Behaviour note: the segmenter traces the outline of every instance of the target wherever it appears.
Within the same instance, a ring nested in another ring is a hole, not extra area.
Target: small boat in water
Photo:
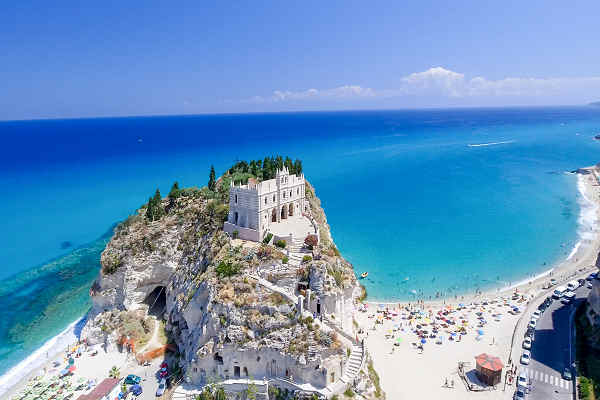
[[[360,275],[361,277],[361,279],[363,279],[367,277],[368,276],[368,272],[364,272]]]

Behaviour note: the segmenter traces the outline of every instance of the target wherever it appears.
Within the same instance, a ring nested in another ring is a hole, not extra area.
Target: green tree
[[[159,220],[164,215],[165,211],[162,205],[162,198],[159,189],[157,189],[154,196],[150,198],[147,208],[146,213],[146,217],[151,221]]]
[[[214,191],[216,187],[216,176],[215,172],[214,167],[212,164],[209,176],[208,187],[211,191]]]
[[[302,173],[302,164],[301,160],[297,159],[296,159],[293,165],[294,174],[298,175]]]
[[[170,199],[174,199],[180,196],[181,191],[179,187],[177,180],[176,182],[174,182],[168,196]]]

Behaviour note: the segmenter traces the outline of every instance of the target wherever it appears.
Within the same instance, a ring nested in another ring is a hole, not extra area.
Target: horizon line
[[[106,115],[71,117],[45,117],[26,119],[0,119],[0,123],[11,122],[59,121],[77,120],[100,119],[135,118],[187,117],[202,116],[232,116],[278,114],[299,114],[322,113],[366,112],[394,111],[444,110],[503,109],[528,108],[542,108],[587,107],[594,108],[594,102],[585,104],[568,104],[546,105],[529,105],[525,104],[521,105],[487,106],[466,106],[418,107],[412,108],[408,107],[398,108],[371,108],[307,110],[267,111],[231,112],[205,112],[174,114],[159,114],[117,115]]]

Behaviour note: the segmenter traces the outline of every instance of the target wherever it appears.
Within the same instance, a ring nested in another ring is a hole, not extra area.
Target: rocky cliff
[[[352,349],[354,300],[361,292],[352,267],[339,253],[332,240],[325,215],[312,187],[306,184],[311,217],[319,226],[320,242],[311,249],[303,249],[309,256],[298,266],[287,265],[288,251],[269,244],[249,242],[231,238],[221,230],[228,213],[226,200],[205,188],[176,190],[157,204],[146,204],[117,227],[101,258],[102,269],[91,290],[93,306],[82,335],[92,342],[114,346],[122,335],[141,341],[148,332],[147,313],[154,314],[165,321],[166,334],[178,347],[187,381],[194,384],[235,377],[282,377],[309,384],[321,389],[343,377],[350,379],[345,372],[346,362]],[[161,210],[158,217],[148,218],[150,206]],[[325,318],[320,321],[313,320],[311,315],[318,312]]]

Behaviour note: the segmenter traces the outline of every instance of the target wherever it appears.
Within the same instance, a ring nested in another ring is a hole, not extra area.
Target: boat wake
[[[514,140],[509,140],[507,141],[493,142],[487,143],[473,144],[469,144],[466,146],[471,147],[481,147],[497,145],[513,143],[516,141]]]

